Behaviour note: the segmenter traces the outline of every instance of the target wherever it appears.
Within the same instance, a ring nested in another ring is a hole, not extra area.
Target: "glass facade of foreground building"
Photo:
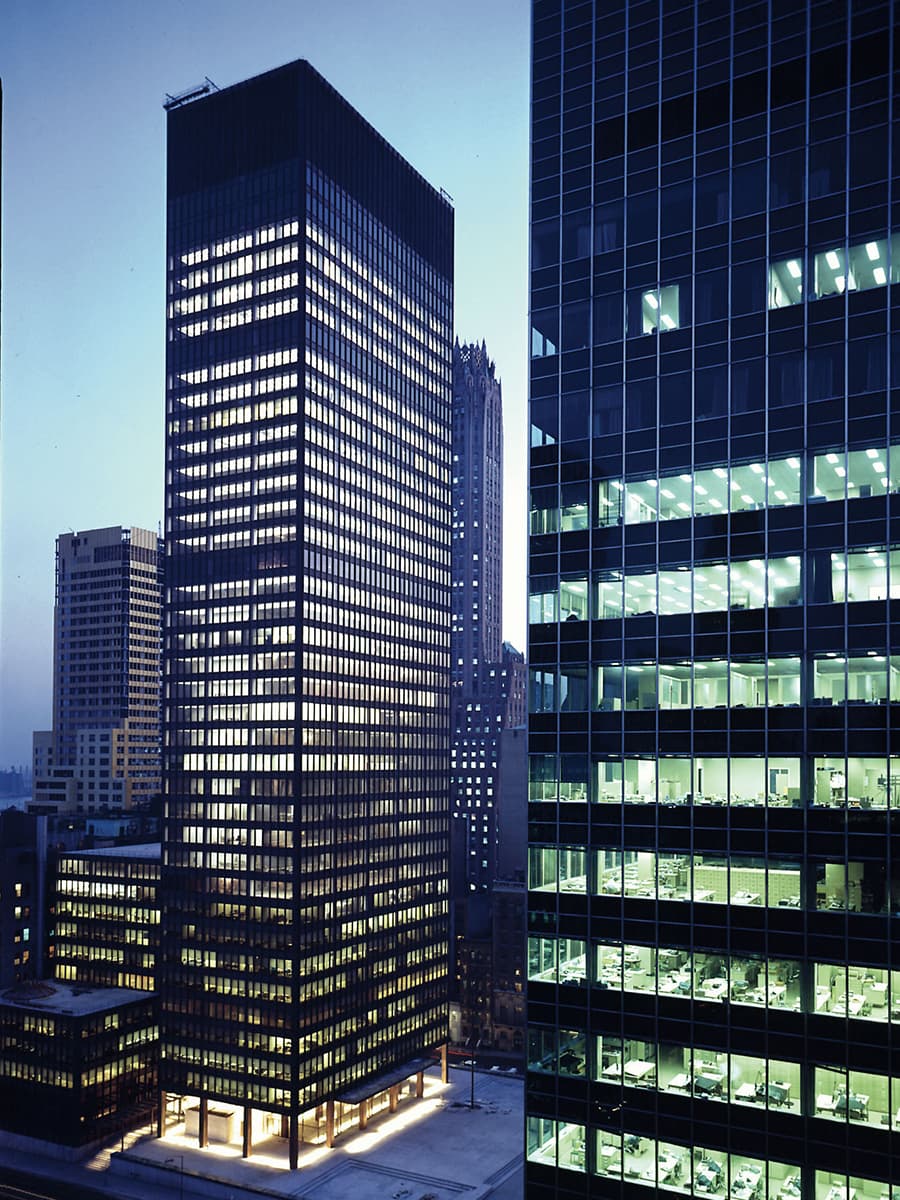
[[[208,1136],[208,1101],[243,1108],[244,1153],[249,1153],[253,1110],[280,1115],[295,1166],[302,1114],[337,1102],[350,1093],[365,1101],[367,1081],[412,1064],[446,1040],[449,720],[451,345],[453,224],[451,207],[307,64],[301,61],[202,99],[169,105],[167,528],[170,532],[165,645],[165,825],[163,843],[160,990],[163,1089],[199,1100],[200,1143]]]
[[[900,149],[892,123],[897,35],[888,3],[598,2],[533,2],[529,666],[528,1199],[642,1196],[648,1189],[753,1200],[851,1200],[892,1196],[900,1175],[894,1143],[900,1110],[900,966],[895,913],[900,912],[900,845],[894,837],[900,793],[900,649],[893,606],[900,593],[900,371],[896,357],[900,239],[892,182]]]

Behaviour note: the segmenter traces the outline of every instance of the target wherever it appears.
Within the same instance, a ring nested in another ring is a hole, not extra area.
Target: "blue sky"
[[[4,0],[0,6],[0,75],[3,83],[0,482],[0,766],[29,760],[32,729],[48,727],[50,716],[54,538],[62,531],[120,524],[155,528],[162,518],[164,299],[164,97],[208,78],[223,87],[295,58],[306,57],[431,183],[453,196],[456,214],[455,329],[461,340],[486,340],[504,385],[506,471],[504,635],[523,648],[524,620],[527,141],[529,9],[526,0],[454,0],[368,0],[254,0]]]

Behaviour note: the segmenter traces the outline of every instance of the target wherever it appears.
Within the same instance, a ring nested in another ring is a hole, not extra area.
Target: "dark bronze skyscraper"
[[[886,1196],[896,1182],[900,1065],[892,1027],[900,1015],[897,937],[900,679],[895,608],[900,592],[900,436],[894,327],[900,259],[893,201],[896,175],[896,9],[888,3],[535,2],[533,8],[529,977],[528,1197],[639,1197],[651,1190],[732,1197],[831,1200]]]
[[[216,94],[169,105],[167,527],[171,532],[166,651],[165,804],[161,989],[163,1087],[198,1098],[200,1140],[204,1140],[208,1099],[244,1106],[245,1154],[253,1132],[284,1129],[296,1164],[300,1116],[328,1106],[333,1137],[336,1101],[365,1099],[446,1037],[451,351],[453,220],[449,205],[305,62],[297,62]]]

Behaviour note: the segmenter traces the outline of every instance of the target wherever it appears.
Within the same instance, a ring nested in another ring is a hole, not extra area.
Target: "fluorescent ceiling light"
[[[869,260],[875,262],[880,256],[880,251],[877,242],[871,242],[866,244],[866,250]]]
[[[833,270],[837,270],[840,266],[840,261],[836,252],[832,250],[826,253],[826,261],[829,267]]]
[[[786,263],[787,270],[793,279],[800,279],[802,275],[802,271],[799,263],[795,260],[791,260]]]
[[[875,281],[878,285],[883,286],[886,284],[886,274],[884,268],[880,266],[874,268],[873,273]]]
[[[656,295],[652,292],[644,293],[644,300],[652,309],[657,310],[659,306],[659,303]]]

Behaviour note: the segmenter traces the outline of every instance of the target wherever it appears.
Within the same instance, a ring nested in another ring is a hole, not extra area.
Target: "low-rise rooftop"
[[[89,987],[54,980],[50,981],[31,981],[18,984],[0,993],[0,1006],[70,1016],[83,1016],[110,1010],[138,1000],[146,1001],[150,993],[134,989]]]

